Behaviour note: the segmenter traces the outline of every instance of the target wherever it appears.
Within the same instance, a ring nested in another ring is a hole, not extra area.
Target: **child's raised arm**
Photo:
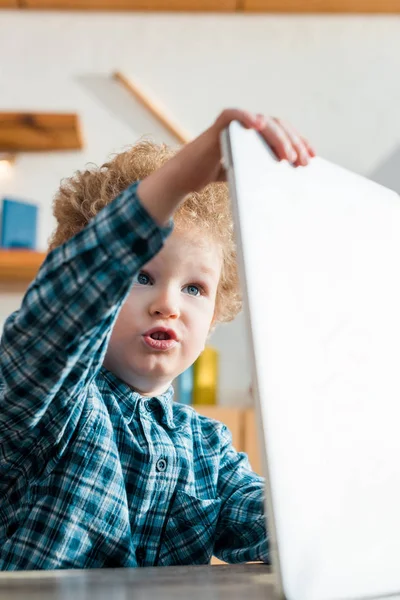
[[[137,271],[159,251],[172,228],[172,223],[165,228],[159,228],[138,201],[135,183],[101,211],[82,231],[48,255],[35,280],[30,286],[19,310],[10,315],[5,324],[0,346],[0,494],[23,464],[24,475],[31,479],[42,469],[51,470],[51,464],[65,449],[79,421],[91,408],[85,404],[87,388],[102,365],[112,327]]]

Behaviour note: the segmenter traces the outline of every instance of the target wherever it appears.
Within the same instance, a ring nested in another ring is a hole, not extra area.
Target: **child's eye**
[[[189,295],[198,296],[200,296],[203,291],[201,287],[196,285],[191,284],[186,286],[182,289],[188,289],[188,291]]]
[[[146,273],[141,271],[136,275],[134,279],[134,283],[137,283],[141,285],[148,285],[146,284],[150,283],[150,278]]]

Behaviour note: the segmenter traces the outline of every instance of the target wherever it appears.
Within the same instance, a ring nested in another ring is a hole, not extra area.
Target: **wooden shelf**
[[[105,11],[147,11],[170,12],[217,12],[224,13],[229,12],[292,13],[300,14],[304,13],[361,14],[365,13],[400,14],[400,0],[0,0],[0,8],[12,8],[46,10],[82,10]]]
[[[50,113],[30,113],[2,112],[0,116],[0,151],[7,152],[51,151],[60,150],[78,150],[82,148],[82,142],[78,115],[74,114]]]
[[[357,14],[366,13],[386,13],[395,14],[400,12],[400,0],[298,0],[244,0],[243,7],[244,12],[279,13],[351,13]]]
[[[200,12],[210,11],[217,12],[234,12],[237,7],[237,0],[23,0],[23,8],[39,9],[97,10],[152,11],[180,11],[191,12],[195,11]]]
[[[0,283],[22,283],[27,285],[35,278],[40,266],[45,258],[46,253],[26,250],[16,250],[0,249]]]

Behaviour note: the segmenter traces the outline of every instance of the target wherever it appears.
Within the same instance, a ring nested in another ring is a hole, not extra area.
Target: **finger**
[[[306,138],[303,137],[301,138],[307,149],[311,157],[315,157],[316,155],[316,151],[315,149]]]
[[[275,118],[274,120],[282,127],[288,136],[293,150],[296,152],[297,158],[294,162],[295,166],[300,166],[298,165],[306,166],[310,161],[311,157],[315,156],[315,151],[307,141],[303,137],[299,135],[296,129],[291,125],[282,121],[281,119]]]
[[[297,157],[294,163],[297,166],[301,165],[306,166],[309,161],[309,156],[308,151],[306,147],[303,142],[302,138],[298,135],[297,131],[290,125],[284,122],[279,119],[275,119],[279,124],[285,131],[289,137],[292,148],[296,152]]]
[[[268,144],[273,150],[279,159],[285,159],[294,162],[298,156],[294,151],[290,138],[284,128],[272,117],[262,117],[258,115],[261,123],[259,129],[260,132]]]
[[[236,109],[225,109],[219,116],[215,122],[215,126],[219,132],[226,128],[232,121],[236,120],[240,122],[244,127],[249,128],[257,128],[258,124],[257,117],[247,111]]]

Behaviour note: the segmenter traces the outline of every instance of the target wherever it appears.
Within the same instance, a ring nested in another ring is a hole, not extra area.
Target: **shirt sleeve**
[[[216,542],[214,548],[214,554],[220,559],[229,563],[236,563],[254,561],[262,561],[269,564],[269,548],[264,507],[264,496],[265,480],[252,471],[246,454],[237,452],[233,447],[231,435],[228,429],[224,426],[222,433],[223,438],[222,453],[218,483],[218,494],[222,501],[221,510],[217,528]]]
[[[64,244],[48,254],[36,278],[29,287],[22,301],[20,309],[9,316],[5,323],[0,346],[0,481],[13,465],[20,464],[25,455],[33,455],[40,442],[40,452],[57,444],[68,435],[72,435],[71,420],[76,422],[83,404],[84,393],[102,365],[113,325],[120,309],[131,288],[134,276],[160,249],[173,228],[172,219],[165,228],[159,227],[138,200],[137,181],[96,215],[83,230]]]

